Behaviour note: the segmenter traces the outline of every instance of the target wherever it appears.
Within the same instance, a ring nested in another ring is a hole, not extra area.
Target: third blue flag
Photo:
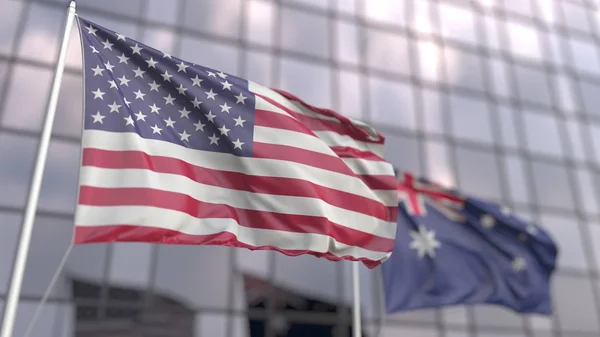
[[[550,278],[555,268],[558,250],[554,241],[543,229],[516,217],[506,208],[481,200],[466,196],[405,172],[398,172],[399,217],[394,251],[390,258],[382,264],[386,307],[388,313],[415,309],[464,304],[498,304],[519,312],[550,314],[552,310],[550,290]]]

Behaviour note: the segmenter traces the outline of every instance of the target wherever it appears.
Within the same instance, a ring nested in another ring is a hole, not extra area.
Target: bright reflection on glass
[[[363,1],[364,11],[366,18],[370,20],[384,22],[390,24],[405,26],[406,24],[406,12],[407,8],[406,4],[406,0],[378,0],[376,1]]]
[[[439,82],[440,66],[440,53],[441,49],[435,42],[431,41],[419,41],[417,44],[419,59],[419,69],[420,75],[423,79],[434,82]]]
[[[522,57],[531,58],[538,60],[542,60],[542,51],[537,31],[532,26],[514,22],[509,22],[506,24],[510,42],[511,53]]]
[[[247,21],[245,32],[245,35],[248,40],[254,43],[270,46],[273,44],[273,22],[276,14],[275,13],[274,5],[270,2],[252,0],[247,3],[246,11]]]
[[[444,38],[454,39],[460,41],[474,44],[476,43],[475,24],[473,13],[466,9],[442,3],[439,6],[439,12],[441,33]]]

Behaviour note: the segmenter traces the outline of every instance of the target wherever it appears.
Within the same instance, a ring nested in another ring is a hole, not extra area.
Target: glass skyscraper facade
[[[506,205],[525,218],[547,228],[560,247],[559,267],[552,281],[554,316],[520,315],[496,306],[476,305],[384,315],[379,274],[361,267],[361,285],[365,336],[458,337],[583,337],[600,335],[600,17],[595,0],[579,0],[83,0],[77,3],[80,16],[180,58],[244,77],[267,86],[285,89],[313,104],[330,108],[373,125],[387,135],[386,156],[394,165],[471,194]],[[330,325],[335,336],[349,336],[351,293],[350,265],[308,257],[288,257],[281,254],[216,247],[172,246],[126,243],[75,246],[39,318],[33,336],[55,337],[88,336],[254,336],[255,332],[274,337],[295,324]],[[21,222],[68,2],[56,0],[0,0],[0,305],[6,297]],[[82,119],[82,77],[79,35],[74,27],[67,62],[17,318],[16,336],[21,336],[71,241],[76,193]]]

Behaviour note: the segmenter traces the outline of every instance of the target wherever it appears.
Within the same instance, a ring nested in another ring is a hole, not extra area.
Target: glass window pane
[[[413,88],[407,84],[376,78],[369,78],[369,97],[371,116],[376,123],[407,128],[412,130],[416,130],[415,110]],[[398,107],[392,109],[389,107]]]
[[[431,41],[426,41],[422,40],[417,42],[418,55],[419,69],[419,74],[421,78],[427,81],[436,82],[440,82],[441,68],[440,70],[441,62],[441,49],[435,42]]]
[[[362,1],[365,17],[369,20],[377,21],[388,24],[406,26],[406,16],[407,8],[406,4],[407,0],[379,0],[377,1]]]
[[[560,251],[558,258],[557,264],[559,268],[567,268],[584,270],[588,268],[583,246],[579,224],[575,218],[556,214],[544,213],[540,215],[540,226],[548,230],[551,236],[558,246]]]
[[[62,322],[66,319],[68,314],[72,313],[71,306],[58,303],[49,302],[44,304],[35,322],[34,328],[28,337],[63,337],[67,331],[68,327],[63,326]],[[38,306],[39,302],[33,301],[20,301],[17,312],[14,329],[14,336],[24,336],[26,330],[29,325]]]
[[[373,29],[368,29],[366,42],[367,46],[367,63],[369,67],[388,73],[389,72],[405,74],[410,74],[411,66],[409,59],[408,44],[406,37],[391,33],[380,31]]]
[[[443,38],[452,39],[472,44],[476,44],[475,25],[473,13],[468,9],[450,5],[442,2],[439,6],[439,14],[441,33]]]
[[[326,16],[303,12],[292,9],[285,8],[281,10],[281,26],[280,41],[282,48],[300,53],[309,54],[322,57],[329,57],[329,27]]]
[[[357,3],[358,0],[333,0],[334,4],[334,8],[339,11],[348,14],[354,14],[357,12],[357,8],[359,7]]]
[[[423,105],[423,118],[424,128],[426,132],[442,134],[445,134],[447,131],[444,125],[444,121],[442,115],[441,99],[444,94],[437,91],[426,89],[421,90],[421,101]]]
[[[217,314],[207,313],[205,314],[197,314],[195,319],[195,323],[194,336],[226,336],[227,334],[228,316],[223,314]]]
[[[467,325],[470,321],[466,306],[450,306],[441,308],[443,324],[447,325]]]
[[[527,16],[533,16],[532,9],[532,5],[531,0],[526,0],[512,1],[508,0],[510,1],[504,1],[504,8],[506,11]]]
[[[174,56],[178,56],[178,51],[175,50],[175,47],[177,38],[177,34],[174,29],[170,29],[154,28],[148,27],[143,30],[143,43],[156,49],[161,52],[168,53]]]
[[[105,278],[104,272],[107,261],[109,245],[97,244],[99,245],[89,244],[84,245],[75,245],[70,254],[65,267],[65,272],[69,275],[74,276],[99,283],[103,281]]]
[[[47,63],[54,63],[58,53],[59,35],[62,30],[62,25],[65,14],[63,8],[55,7],[51,7],[41,4],[32,3],[28,7],[28,11],[22,39],[21,38],[20,45],[17,55],[21,57]],[[30,83],[30,77],[26,80]]]
[[[588,278],[579,278],[571,276],[556,274],[553,279],[552,283],[554,307],[557,313],[560,324],[562,330],[598,332],[598,316],[597,309],[594,303],[594,295],[591,282]]]
[[[27,130],[39,130],[41,127],[46,108],[52,77],[52,73],[50,69],[21,65],[15,65],[13,71],[11,81],[8,88],[8,95],[4,107],[4,111],[2,115],[2,124],[12,127]],[[27,97],[27,99],[22,98]]]
[[[551,107],[552,105],[550,91],[548,81],[546,75],[542,70],[516,65],[514,65],[514,69],[516,76],[517,84],[517,88],[515,88],[521,101],[535,103]]]
[[[395,313],[386,315],[386,321],[408,322],[412,323],[417,322],[430,323],[435,323],[437,320],[436,313],[436,309],[420,309],[416,310]]]
[[[597,182],[598,176],[594,174],[590,171],[582,168],[577,168],[579,169],[575,169],[576,175],[576,180],[578,184],[578,192],[580,195],[580,199],[581,203],[580,207],[585,212],[589,214],[598,214],[600,211],[598,205],[598,200],[596,196],[596,191],[595,186]]]
[[[516,112],[511,108],[501,106],[498,109],[498,114],[500,125],[500,131],[502,142],[506,147],[513,148],[519,148],[523,145],[519,141],[516,129]]]
[[[536,6],[541,15],[540,16],[543,21],[548,24],[553,24],[557,22],[558,16],[556,5],[555,1],[540,0],[536,0],[535,6]]]
[[[591,40],[586,40],[578,38],[571,38],[570,40],[571,54],[573,59],[574,65],[576,70],[582,73],[588,73],[596,75],[600,75],[600,60],[598,57],[597,49],[596,48]]]
[[[245,58],[245,67],[244,65],[245,73],[241,74],[247,79],[265,86],[271,86],[273,81],[272,75],[273,61],[273,56],[270,54],[261,52],[253,51],[246,51]]]
[[[600,85],[595,83],[584,81],[578,81],[580,87],[584,112],[591,116],[600,116],[600,109],[597,107],[600,107],[600,95],[597,93],[600,93]]]
[[[565,1],[561,1],[560,4],[563,10],[564,20],[563,24],[571,29],[580,31],[586,33],[591,33],[591,27],[588,20],[588,16],[586,12],[586,8],[582,5],[572,3]]]
[[[544,206],[562,209],[573,210],[573,196],[569,184],[566,168],[563,166],[537,161],[532,161],[533,179],[536,193],[539,203]]]
[[[335,21],[335,35],[336,33],[335,42],[336,43],[335,50],[335,56],[336,60],[353,64],[358,64],[360,59],[359,50],[359,31],[357,26],[354,22],[340,21]]]
[[[415,138],[404,136],[387,133],[384,133],[386,140],[384,147],[384,157],[397,168],[404,171],[411,171],[413,174],[420,175],[422,171],[420,158],[421,150],[419,146],[419,141]]]
[[[472,53],[448,47],[446,47],[443,55],[447,73],[447,77],[446,81],[448,84],[466,88],[479,91],[483,91],[484,87],[481,73],[482,65],[480,56]]]
[[[302,255],[294,257],[290,257],[283,254],[275,254],[274,286],[285,289],[289,291],[300,295],[311,296],[318,300],[329,302],[336,302],[340,297],[343,294],[339,288],[337,262],[333,262],[328,260],[307,255]]]
[[[54,122],[53,134],[65,135],[67,136],[80,137],[82,130],[82,118],[83,94],[82,76],[69,74],[64,74],[61,86],[61,90],[59,96],[55,124]]]
[[[48,286],[62,259],[72,238],[73,224],[71,220],[51,218],[38,216],[35,221],[32,237],[23,280],[22,294],[30,296],[42,296]],[[52,297],[56,297],[65,298],[69,297],[68,282],[57,282],[52,291]],[[61,279],[63,281],[66,274]]]
[[[562,156],[563,152],[559,130],[559,126],[555,117],[548,112],[529,112],[527,111],[523,113],[524,117],[527,145],[528,151],[557,156]]]
[[[585,149],[582,140],[581,125],[578,121],[572,120],[567,120],[563,123],[565,123],[569,140],[571,146],[569,151],[567,152],[567,156],[571,159],[580,161],[584,161],[588,160],[588,159],[585,153]]]
[[[543,55],[538,31],[532,26],[510,21],[506,23],[506,28],[508,33],[510,49],[510,52],[514,55],[521,57],[533,59],[539,61],[543,60],[542,53]]]
[[[559,66],[565,66],[566,63],[563,56],[563,49],[567,48],[562,36],[552,33],[548,34],[550,44],[551,54],[551,58],[554,63]]]
[[[595,155],[593,158],[594,159],[596,163],[600,163],[600,126],[595,124],[588,124],[589,131],[588,129],[588,131],[591,135],[592,141],[592,145]]]
[[[495,200],[500,200],[501,196],[499,180],[498,163],[493,153],[480,151],[457,147],[456,150],[456,157],[460,187],[465,193],[475,196]]]
[[[6,54],[10,54],[13,48],[14,43],[19,21],[21,17],[21,13],[25,4],[23,2],[13,1],[2,1],[2,10],[0,13],[0,53]]]
[[[594,254],[593,257],[596,265],[592,267],[596,270],[600,270],[600,223],[594,222],[590,222],[585,225],[588,226],[588,230],[590,237],[590,243]]]
[[[361,75],[359,73],[351,71],[345,71],[341,70],[338,75],[338,85],[337,85],[339,105],[338,112],[346,116],[360,120],[364,119],[365,112],[363,105],[363,88]]]
[[[153,250],[157,247],[146,243],[131,243],[118,243],[112,244],[112,249],[108,279],[111,284],[124,284],[141,288],[146,288],[150,283],[150,266],[154,263],[151,260]]]
[[[73,212],[76,204],[77,189],[78,183],[78,176],[80,161],[80,147],[78,143],[69,143],[53,139],[50,144],[47,163],[45,169],[45,178],[42,184],[39,202],[39,208],[53,211],[68,212]]]
[[[438,337],[438,331],[434,329],[430,328],[418,328],[410,327],[395,325],[382,325],[379,336],[384,337],[396,337],[400,336],[423,337]]]
[[[499,27],[499,23],[496,17],[488,15],[484,15],[484,22],[486,33],[485,31],[486,37],[486,41],[485,41],[489,49],[497,50],[501,49]],[[490,1],[488,0],[482,0],[485,1]]]
[[[472,97],[455,95],[450,95],[450,109],[453,135],[454,137],[489,144],[494,144],[493,135],[490,121],[491,115],[485,100]]]
[[[450,155],[446,144],[441,142],[427,141],[426,146],[427,178],[447,187],[454,187],[456,184],[453,171],[450,165]]]
[[[0,193],[0,204],[13,207],[24,207],[31,178],[37,146],[37,139],[30,137],[22,136],[6,133],[0,133],[0,158],[2,158],[2,165],[0,165],[0,183],[2,186],[2,193]]]
[[[309,7],[313,7],[323,9],[327,9],[329,6],[329,1],[315,0],[282,0],[283,3],[287,2],[292,3],[296,3],[304,5]]]
[[[128,1],[116,0],[105,0],[101,1],[91,0],[79,0],[78,3],[83,8],[93,8],[98,9],[102,11],[106,11],[115,13],[119,14],[123,13],[127,13],[131,16],[137,18],[141,18],[142,14],[141,8],[142,0],[132,0]],[[90,19],[88,14],[78,9],[78,12],[83,15],[87,18]],[[110,25],[104,27],[111,27]],[[122,32],[120,33],[127,34]]]
[[[506,98],[511,97],[511,92],[509,89],[506,64],[503,61],[495,59],[489,59],[486,63],[491,74],[492,82],[492,89],[494,94],[501,97]]]
[[[331,83],[332,77],[330,68],[320,65],[302,62],[291,59],[284,58],[280,60],[280,72],[279,87],[291,93],[304,100],[309,104],[321,107],[332,107],[331,96]]]
[[[8,68],[8,63],[5,62],[0,60],[0,92],[2,92],[8,80],[7,78]],[[2,113],[2,111],[0,107],[0,116]]]
[[[232,250],[228,247],[212,246],[157,245],[156,277],[154,286],[157,292],[171,294],[174,298],[184,301],[184,305],[191,307],[207,307],[224,308],[228,306],[228,286],[231,275],[230,256]]]
[[[558,92],[560,108],[570,114],[571,113],[577,110],[576,100],[573,91],[571,80],[565,76],[561,75],[555,75],[554,78],[556,82],[556,85]]]
[[[184,13],[183,24],[186,28],[196,31],[209,34],[234,38],[238,38],[241,13],[241,0],[216,1],[218,2],[208,1],[187,0]],[[209,54],[204,51],[212,49],[205,49],[198,52]]]
[[[20,215],[5,213],[0,213],[0,292],[5,294],[8,289],[10,276],[11,277],[15,254],[22,220]]]
[[[189,62],[194,62],[200,65],[227,73],[234,74],[238,74],[239,56],[240,50],[232,45],[197,39],[187,36],[183,36],[181,44],[181,58]]]
[[[508,194],[512,203],[521,203],[525,204],[530,202],[529,193],[529,185],[525,182],[527,182],[523,160],[520,156],[506,155],[504,161],[508,182]]]
[[[473,309],[475,314],[475,319],[477,326],[481,327],[486,326],[502,327],[523,328],[523,321],[521,316],[513,311],[500,306],[484,305],[475,305]]]
[[[155,21],[168,24],[176,24],[178,18],[178,14],[180,10],[180,6],[183,6],[183,0],[174,0],[167,2],[160,0],[148,0],[146,6],[146,10],[145,17],[151,21]]]
[[[272,2],[255,0],[250,0],[247,4],[246,12],[247,20],[245,32],[245,36],[247,40],[253,43],[270,46],[273,45],[274,33],[273,25],[276,13],[274,6]]]

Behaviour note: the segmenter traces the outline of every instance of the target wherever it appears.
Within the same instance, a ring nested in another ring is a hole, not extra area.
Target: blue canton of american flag
[[[88,47],[84,52],[86,68],[86,110],[85,129],[92,129],[116,132],[136,132],[144,138],[164,140],[193,149],[231,153],[240,156],[251,156],[252,149],[255,97],[249,90],[247,81],[215,70],[184,61],[139,43],[135,43],[123,35],[100,29],[87,22],[82,38]]]
[[[556,264],[557,246],[549,235],[544,230],[513,215],[508,208],[462,194],[406,172],[398,172],[399,215],[394,254],[382,266],[387,309],[389,313],[423,308],[465,304],[498,304],[518,312],[551,313],[552,309],[549,283]]]
[[[130,241],[216,245],[276,250],[289,255],[309,254],[334,260],[360,260],[372,268],[391,255],[395,234],[397,212],[393,167],[382,158],[384,138],[367,124],[344,117],[330,110],[314,107],[288,93],[269,89],[247,80],[177,58],[79,17],[80,34],[83,42],[85,82],[85,116],[79,200],[76,215],[75,243]]]

